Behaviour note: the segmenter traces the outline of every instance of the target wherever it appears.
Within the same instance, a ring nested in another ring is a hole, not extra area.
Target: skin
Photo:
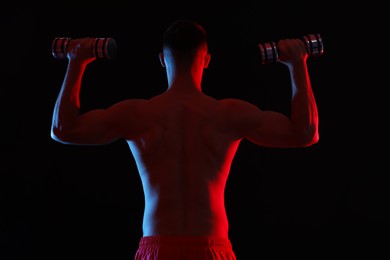
[[[67,55],[68,65],[64,80],[54,108],[52,121],[51,136],[54,140],[66,144],[89,145],[103,145],[122,139],[127,142],[136,161],[144,190],[145,206],[143,224],[143,236],[162,235],[186,235],[209,236],[228,238],[228,221],[225,209],[224,192],[231,164],[241,140],[246,139],[259,146],[281,148],[309,147],[319,141],[317,105],[312,90],[306,62],[308,55],[302,41],[297,39],[285,39],[278,42],[280,61],[289,68],[292,84],[291,117],[272,111],[263,111],[254,105],[242,100],[234,99],[217,100],[202,93],[201,83],[203,72],[209,64],[210,56],[206,48],[200,49],[194,61],[188,65],[182,64],[174,59],[170,51],[165,49],[159,56],[162,65],[166,72],[168,83],[166,91],[150,99],[130,99],[119,102],[106,109],[98,109],[80,114],[80,90],[83,75],[88,64],[95,60],[89,47],[93,39],[73,39]]]

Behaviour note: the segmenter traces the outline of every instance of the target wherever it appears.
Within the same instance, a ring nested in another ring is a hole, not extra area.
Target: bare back
[[[228,222],[225,210],[224,199],[224,191],[231,163],[238,146],[240,140],[234,140],[233,135],[229,133],[229,128],[226,124],[226,114],[220,102],[200,93],[190,95],[167,92],[146,102],[138,112],[141,122],[136,123],[143,128],[142,133],[128,142],[136,161],[142,182],[145,196],[145,207],[143,229],[145,236],[152,235],[202,235],[222,237],[228,237]]]

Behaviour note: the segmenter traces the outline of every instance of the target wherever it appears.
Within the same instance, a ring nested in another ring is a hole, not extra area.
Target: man
[[[150,99],[130,99],[119,102],[106,109],[98,109],[79,114],[80,103],[79,96],[83,74],[87,65],[94,60],[90,47],[93,40],[88,38],[72,40],[67,55],[68,65],[66,74],[54,108],[51,135],[54,140],[66,144],[91,145],[103,145],[122,139],[126,140],[135,159],[142,183],[145,199],[145,205],[143,223],[143,233],[135,259],[236,259],[228,234],[228,222],[224,201],[224,191],[231,164],[241,140],[246,139],[259,146],[283,148],[307,147],[319,141],[317,105],[312,90],[306,62],[308,55],[303,42],[298,39],[279,40],[278,45],[280,61],[289,68],[292,86],[291,117],[272,111],[263,111],[246,101],[235,99],[217,100],[202,93],[202,76],[210,61],[205,30],[198,24],[192,21],[180,20],[170,24],[163,37],[163,49],[159,57],[162,65],[166,71],[168,85],[165,92]]]

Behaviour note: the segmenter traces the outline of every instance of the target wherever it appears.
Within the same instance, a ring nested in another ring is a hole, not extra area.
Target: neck
[[[174,91],[176,92],[187,93],[202,92],[201,85],[196,83],[193,81],[185,79],[175,79],[175,80],[171,82],[168,86],[168,87],[167,91]]]
[[[168,84],[168,90],[178,90],[188,92],[195,91],[200,92],[202,91],[201,84],[202,78],[203,68],[194,68],[191,70],[182,71],[172,70],[173,71],[167,70]]]

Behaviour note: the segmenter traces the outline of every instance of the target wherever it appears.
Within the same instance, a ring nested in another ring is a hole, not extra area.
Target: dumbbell
[[[98,58],[115,59],[117,54],[117,45],[115,39],[111,38],[95,38],[94,44],[91,46],[93,53],[94,57]],[[52,42],[52,55],[57,59],[65,59],[67,54],[67,50],[68,46],[72,39],[73,38],[67,37],[56,37]]]
[[[320,35],[321,34],[309,34],[300,38],[305,44],[309,56],[313,57],[317,57],[322,55],[324,51],[323,41]],[[261,43],[257,44],[260,50],[261,60],[262,64],[265,64],[277,61],[279,60],[279,55],[277,47],[275,42],[271,41],[272,42]]]

